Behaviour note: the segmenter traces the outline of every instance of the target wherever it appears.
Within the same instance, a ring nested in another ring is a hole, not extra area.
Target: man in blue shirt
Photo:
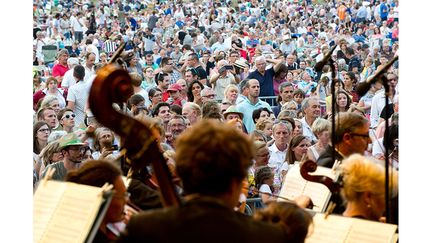
[[[282,64],[283,60],[275,60],[267,59],[263,56],[260,56],[255,59],[255,62],[256,70],[248,75],[247,79],[255,79],[259,81],[260,89],[261,90],[259,94],[260,97],[265,96],[274,96],[273,82],[273,78],[275,74],[274,70],[278,70],[279,66]],[[272,63],[275,64],[272,68],[266,69],[265,70],[267,61]]]
[[[381,21],[386,21],[388,17],[389,8],[388,7],[385,1],[386,0],[382,0],[381,4],[380,5],[380,15]]]
[[[260,88],[260,84],[258,80],[256,79],[250,79],[246,81],[246,85],[245,88],[249,91],[246,99],[239,104],[237,106],[238,110],[243,113],[243,121],[245,126],[248,133],[250,133],[255,129],[255,125],[252,116],[253,111],[256,109],[263,107],[267,108],[267,109],[271,110],[271,108],[269,104],[259,99]]]

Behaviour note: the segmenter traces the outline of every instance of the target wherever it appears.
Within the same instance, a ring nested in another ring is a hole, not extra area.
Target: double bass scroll
[[[139,170],[144,168],[151,163],[160,188],[162,202],[165,207],[170,206],[180,206],[180,200],[175,187],[165,159],[162,154],[160,146],[157,140],[158,134],[155,129],[151,129],[143,123],[117,111],[113,107],[113,103],[124,103],[133,93],[133,88],[131,84],[131,78],[127,72],[114,64],[110,63],[99,70],[91,88],[89,98],[89,105],[98,122],[109,128],[122,137],[126,151],[126,155],[132,162],[131,164],[132,170]]]
[[[340,190],[343,187],[338,183],[336,182],[331,178],[327,176],[321,175],[313,175],[309,174],[312,173],[316,171],[318,166],[317,163],[311,160],[306,160],[300,164],[300,172],[302,177],[306,180],[323,184],[329,189],[332,194],[339,194]]]

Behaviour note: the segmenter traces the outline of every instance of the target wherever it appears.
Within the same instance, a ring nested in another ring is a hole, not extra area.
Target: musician
[[[289,242],[294,243],[303,243],[308,235],[309,227],[313,221],[311,215],[297,205],[293,203],[285,202],[272,202],[264,209],[257,211],[254,215],[254,219],[266,222],[282,225],[290,237]]]
[[[355,154],[345,159],[341,165],[342,169],[343,182],[342,195],[347,204],[342,216],[352,217],[385,222],[382,218],[385,208],[385,168],[371,158],[367,158],[361,155]],[[390,168],[390,179],[389,179],[391,187],[392,196],[396,196],[398,185],[398,174],[394,169]]]
[[[185,194],[185,202],[178,208],[167,208],[146,213],[131,218],[125,231],[121,236],[119,242],[141,242],[145,240],[153,242],[247,242],[288,242],[288,236],[281,226],[273,225],[268,223],[255,221],[247,216],[232,210],[237,204],[249,166],[254,155],[252,142],[247,136],[231,126],[209,120],[202,120],[184,132],[176,141],[176,164],[178,174],[182,181]]]
[[[364,154],[367,149],[369,143],[371,143],[371,139],[369,136],[369,123],[366,117],[354,112],[341,112],[336,115],[335,120],[335,146],[334,144],[335,152],[335,159],[340,161],[344,158],[356,153],[360,154]],[[329,144],[321,155],[317,158],[317,164],[328,168],[332,168],[334,164],[333,158],[332,157],[333,149],[332,145]]]
[[[108,230],[107,225],[109,223],[113,223],[121,221],[125,219],[124,208],[129,197],[124,183],[121,177],[122,173],[114,164],[101,160],[91,160],[82,165],[78,170],[70,171],[66,176],[65,180],[71,182],[98,187],[102,187],[106,182],[113,185],[114,194],[108,209],[96,235],[92,243],[105,242],[110,242],[115,240],[116,236]]]

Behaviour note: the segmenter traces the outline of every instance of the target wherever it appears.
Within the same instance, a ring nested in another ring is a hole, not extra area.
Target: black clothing
[[[235,243],[242,242],[254,243],[271,242],[288,242],[288,236],[280,226],[254,220],[248,216],[234,211],[221,203],[212,199],[204,198],[197,198],[186,202],[178,208],[167,208],[143,213],[136,216],[132,217],[125,231],[120,237],[118,242],[187,242],[226,243],[231,242]]]
[[[317,164],[320,166],[322,166],[328,168],[332,168],[334,164],[334,161],[332,157],[333,149],[333,148],[331,145],[327,145],[327,146],[325,149],[318,158],[317,160]],[[335,160],[343,161],[343,156],[336,151],[335,152]]]

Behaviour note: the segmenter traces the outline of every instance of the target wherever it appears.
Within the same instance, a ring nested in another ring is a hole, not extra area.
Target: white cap
[[[73,57],[69,57],[71,58],[68,58],[67,63],[71,65],[78,65],[79,63],[79,62],[78,58]]]

